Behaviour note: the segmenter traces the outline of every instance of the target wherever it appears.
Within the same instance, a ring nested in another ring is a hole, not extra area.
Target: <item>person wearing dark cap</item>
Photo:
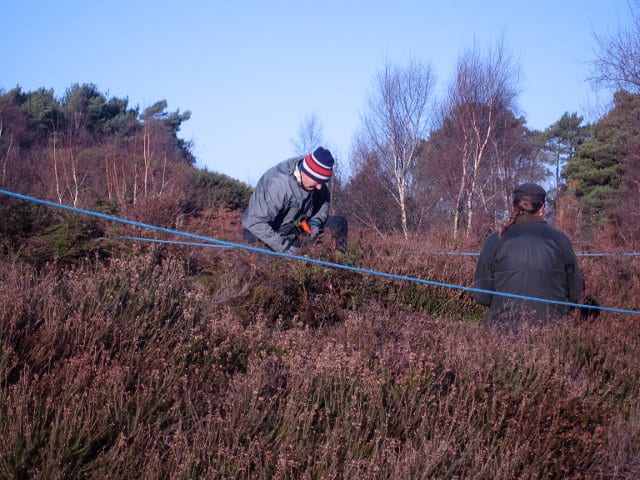
[[[250,199],[249,204],[242,217],[243,235],[245,242],[252,244],[261,242],[274,251],[294,254],[301,245],[300,236],[306,235],[313,240],[327,227],[333,231],[336,248],[344,252],[347,246],[348,225],[345,217],[329,215],[330,203],[330,194],[327,184],[332,176],[335,161],[330,151],[322,147],[318,147],[310,154],[285,160],[266,171],[257,184]]]
[[[475,302],[489,307],[484,317],[484,323],[488,325],[505,326],[517,331],[524,323],[545,324],[568,313],[571,306],[532,300],[521,299],[490,293],[498,292],[571,303],[576,303],[581,295],[584,285],[571,242],[566,235],[548,224],[543,217],[546,193],[542,187],[534,183],[523,183],[515,188],[513,194],[513,212],[509,221],[486,239],[479,257],[474,276],[474,287],[486,292],[473,292]]]

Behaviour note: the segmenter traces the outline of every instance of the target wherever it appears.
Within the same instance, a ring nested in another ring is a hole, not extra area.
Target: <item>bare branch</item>
[[[594,86],[599,87],[628,90],[632,93],[640,93],[640,0],[629,2],[629,9],[632,19],[632,24],[629,29],[619,28],[617,32],[607,35],[599,35],[594,33],[594,37],[600,48],[595,60],[591,62],[592,70],[591,75],[588,79]]]
[[[317,114],[314,112],[305,117],[305,118],[299,126],[297,139],[292,139],[291,142],[293,144],[296,155],[304,155],[312,151],[316,147],[324,144],[323,137],[323,128]]]
[[[379,160],[380,167],[378,174],[382,177],[393,180],[394,189],[393,196],[399,207],[403,234],[408,238],[407,199],[411,186],[413,172],[417,160],[419,147],[426,137],[431,123],[431,100],[434,92],[435,78],[431,66],[422,64],[411,59],[406,67],[398,67],[386,64],[378,74],[375,80],[374,91],[368,102],[368,113],[363,119],[364,131],[372,152]]]
[[[448,131],[445,135],[452,139],[449,155],[454,154],[449,161],[457,164],[456,168],[458,180],[451,210],[453,214],[453,233],[456,238],[461,230],[470,233],[477,201],[482,204],[486,198],[484,187],[490,183],[484,176],[493,177],[499,173],[498,165],[489,165],[489,160],[496,157],[489,150],[490,144],[497,145],[496,137],[502,130],[499,123],[505,121],[505,112],[516,110],[516,100],[519,93],[519,68],[500,42],[496,47],[483,52],[475,45],[463,51],[458,60],[443,108],[442,114],[443,128]]]

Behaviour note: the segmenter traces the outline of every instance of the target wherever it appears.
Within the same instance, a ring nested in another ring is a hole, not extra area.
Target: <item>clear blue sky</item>
[[[475,41],[484,50],[502,39],[507,50],[518,60],[522,74],[519,107],[530,128],[544,129],[568,110],[593,120],[592,106],[604,100],[595,96],[586,80],[596,47],[592,33],[605,34],[630,23],[627,0],[543,0],[522,2],[511,0],[332,0],[316,1],[262,0],[194,1],[134,0],[88,1],[4,0],[1,7],[0,52],[0,88],[7,90],[19,85],[25,92],[45,87],[60,97],[74,83],[93,83],[109,97],[129,98],[129,105],[144,108],[159,100],[167,99],[169,111],[192,111],[192,115],[178,135],[193,142],[198,165],[253,185],[267,167],[294,154],[293,140],[306,116],[315,113],[323,128],[324,142],[340,160],[346,160],[377,71],[387,62],[403,66],[411,56],[434,67],[440,89],[446,85],[458,55]]]

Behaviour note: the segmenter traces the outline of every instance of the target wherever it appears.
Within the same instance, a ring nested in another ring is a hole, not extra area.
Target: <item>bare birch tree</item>
[[[462,229],[469,233],[473,222],[474,207],[476,200],[481,196],[480,185],[482,169],[490,169],[490,165],[485,165],[489,156],[488,152],[497,125],[504,111],[514,109],[518,92],[517,83],[519,76],[519,70],[501,43],[494,48],[490,48],[483,54],[476,45],[463,51],[457,62],[444,104],[443,117],[451,120],[458,133],[458,161],[460,165],[457,193],[453,210],[453,234],[456,239]]]
[[[304,155],[310,152],[313,148],[323,144],[323,128],[321,123],[318,118],[317,114],[314,112],[305,117],[298,129],[298,134],[297,139],[291,139],[296,155]]]
[[[381,170],[379,159],[370,151],[368,146],[362,140],[362,136],[357,135],[354,140],[350,157],[350,167],[351,175],[344,191],[345,210],[356,225],[360,225],[372,230],[382,236],[395,230],[400,226],[399,217],[396,212],[396,203],[390,192],[394,191],[391,178],[381,178],[370,173]]]
[[[432,100],[435,84],[435,77],[430,64],[425,65],[413,59],[406,66],[400,67],[386,64],[375,78],[374,89],[368,103],[368,110],[363,119],[364,134],[372,152],[379,160],[380,168],[376,173],[387,179],[392,179],[393,191],[389,191],[399,208],[400,222],[406,239],[408,236],[408,213],[407,200],[411,189],[413,172],[416,164],[419,148],[427,135],[432,117]],[[387,185],[389,181],[380,183]]]
[[[12,165],[20,156],[20,139],[23,138],[27,129],[25,115],[21,108],[10,94],[4,94],[0,88],[0,156],[2,159],[2,172],[0,176],[0,185],[5,185],[9,184],[8,175],[11,176]]]
[[[623,89],[635,93],[640,92],[640,0],[629,1],[629,7],[631,18],[631,24],[628,29],[620,28],[611,35],[593,35],[600,48],[596,58],[591,64],[592,68],[591,81],[595,86],[617,89]]]

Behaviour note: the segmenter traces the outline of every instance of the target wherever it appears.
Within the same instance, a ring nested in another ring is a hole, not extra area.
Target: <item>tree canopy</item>
[[[633,219],[631,214],[636,207],[640,184],[640,166],[638,162],[640,155],[640,95],[619,91],[614,95],[614,106],[609,113],[593,125],[593,134],[579,145],[576,155],[566,164],[565,175],[574,187],[582,209],[598,225],[610,222],[637,230],[638,218]]]
[[[190,176],[196,159],[191,152],[191,143],[179,137],[181,125],[190,119],[190,111],[169,111],[167,100],[160,100],[141,111],[139,107],[130,108],[128,98],[108,97],[93,84],[72,84],[59,99],[52,90],[44,88],[29,92],[17,87],[7,92],[0,91],[0,185],[21,192],[76,205],[116,202],[120,209],[146,204],[159,206],[158,197],[172,197],[177,205],[187,205],[193,192],[200,192],[208,197],[197,203],[202,208],[210,208],[215,204],[236,207],[246,200],[248,186],[223,176],[207,172],[197,176]],[[218,185],[217,191],[212,197],[211,186]]]

